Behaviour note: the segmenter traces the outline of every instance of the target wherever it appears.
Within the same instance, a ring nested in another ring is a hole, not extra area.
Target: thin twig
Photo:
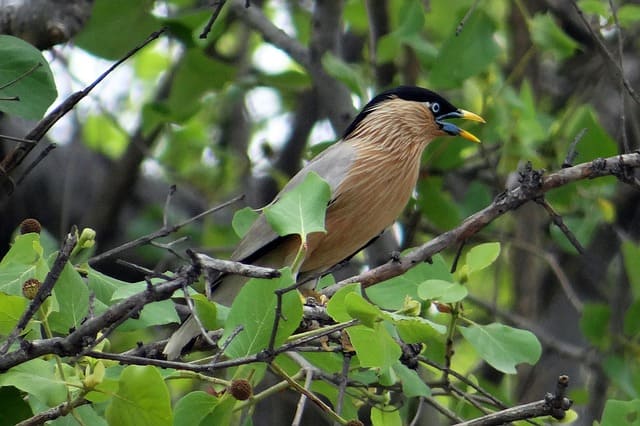
[[[193,222],[211,213],[227,207],[228,206],[242,199],[244,196],[238,196],[217,206],[213,207],[178,224],[169,226],[164,226],[160,229],[114,248],[93,257],[88,260],[88,264],[94,264],[104,260],[120,252],[141,246],[150,242],[156,239],[164,237],[175,232],[184,226]]]
[[[199,36],[200,39],[206,39],[213,25],[217,19],[222,9],[226,2],[226,0],[219,0],[212,3],[215,8],[212,14],[200,35]]]
[[[616,78],[620,80],[627,91],[636,103],[640,104],[640,95],[636,93],[631,84],[626,78],[622,69],[609,50],[600,36],[594,30],[584,15],[583,11],[580,8],[576,0],[571,0],[571,2],[583,23],[586,27],[593,40],[594,40],[599,52],[607,62],[611,65]]]
[[[51,151],[57,148],[57,144],[51,143],[44,148],[39,154],[37,158],[32,161],[25,169],[21,175],[16,181],[19,186],[24,180],[35,168]]]
[[[575,160],[578,154],[578,152],[576,149],[578,143],[584,136],[588,128],[584,128],[580,130],[571,143],[565,159],[562,164],[562,168],[572,167]]]
[[[147,39],[124,55],[121,59],[112,64],[109,68],[87,87],[70,95],[59,105],[40,121],[36,125],[25,137],[26,140],[33,141],[40,141],[49,130],[55,124],[65,115],[70,111],[100,83],[119,66],[128,59],[161,35],[166,29],[162,29],[151,34]],[[36,144],[30,142],[28,143],[22,143],[16,147],[7,155],[3,159],[0,163],[0,168],[3,172],[0,176],[0,185],[4,184],[10,177],[10,173],[19,166],[29,152],[34,148]]]
[[[71,232],[67,235],[59,252],[44,281],[41,285],[35,297],[31,302],[0,350],[0,354],[6,354],[10,347],[25,328],[29,322],[36,313],[44,301],[49,297],[54,286],[67,263],[71,252],[77,243],[77,229],[73,228]]]
[[[456,36],[460,35],[462,31],[464,26],[476,8],[480,0],[475,0],[474,2],[467,11],[462,19],[459,23],[456,29]]]
[[[554,224],[558,227],[573,246],[577,250],[580,255],[584,254],[585,250],[584,248],[573,233],[567,226],[562,218],[562,216],[557,213],[544,197],[541,197],[534,200],[535,202],[543,207],[551,219]]]
[[[299,426],[301,423],[305,405],[307,400],[307,393],[301,393],[298,403],[296,407],[296,411],[292,422],[292,426]],[[305,373],[305,379],[304,388],[310,393],[311,385],[313,380],[314,374],[313,370],[307,369]]]

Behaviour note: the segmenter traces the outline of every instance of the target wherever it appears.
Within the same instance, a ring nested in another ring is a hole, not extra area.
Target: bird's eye
[[[439,103],[436,102],[431,104],[431,109],[433,113],[438,113],[440,109],[440,107]]]

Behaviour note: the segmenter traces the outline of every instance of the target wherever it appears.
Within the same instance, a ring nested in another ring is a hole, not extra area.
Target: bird
[[[294,176],[275,197],[274,201],[301,183],[310,172],[315,172],[329,184],[331,197],[326,210],[324,233],[313,233],[308,236],[305,256],[294,273],[298,282],[321,275],[340,262],[356,254],[396,221],[411,197],[418,179],[422,154],[427,145],[439,136],[459,136],[475,143],[481,142],[475,135],[445,120],[458,118],[484,123],[484,119],[477,114],[456,107],[440,95],[428,89],[414,86],[400,86],[381,93],[371,99],[356,116],[338,141],[315,157]],[[241,240],[231,256],[231,260],[273,268],[280,268],[291,265],[301,244],[299,235],[280,236],[271,227],[262,212]],[[210,298],[217,303],[229,306],[248,278],[236,275],[222,275],[211,283]],[[171,338],[163,350],[169,359],[176,359],[185,345],[201,332],[195,321],[186,320]]]

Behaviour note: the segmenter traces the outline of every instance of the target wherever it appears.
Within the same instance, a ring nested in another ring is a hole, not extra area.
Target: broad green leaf
[[[351,92],[355,93],[362,99],[366,98],[365,86],[363,76],[353,67],[331,53],[327,52],[322,57],[322,65],[325,71],[330,75],[339,80],[349,88]]]
[[[122,0],[96,0],[93,6],[91,16],[81,33],[74,37],[75,44],[97,56],[109,59],[118,59],[144,40],[154,31],[160,29],[160,24],[151,13],[153,2],[149,0],[136,1]],[[109,33],[109,37],[104,36]]]
[[[331,190],[328,184],[316,173],[310,172],[300,184],[291,190],[283,194],[281,198],[274,204],[269,206],[264,209],[267,220],[274,230],[281,236],[296,234],[300,235],[305,242],[308,234],[315,232],[325,232],[324,224],[326,208],[331,196]]]
[[[584,13],[591,14],[597,14],[601,16],[605,16],[609,14],[608,8],[604,1],[600,0],[579,0],[578,4],[580,8]]]
[[[116,279],[89,267],[86,269],[88,277],[88,288],[95,294],[96,299],[107,305],[109,305],[113,303],[112,297],[115,291],[121,288],[131,285],[130,283]]]
[[[491,243],[486,243],[475,246],[469,251],[466,257],[466,264],[469,269],[469,273],[475,272],[484,269],[492,264],[498,257],[500,253],[500,243],[496,242]]]
[[[464,30],[459,35],[455,35],[455,28],[451,28],[451,35],[441,48],[438,56],[434,62],[428,79],[434,87],[443,88],[456,88],[461,86],[464,80],[483,71],[493,63],[500,51],[494,36],[495,24],[483,10],[477,9],[466,23]]]
[[[588,303],[584,305],[580,320],[580,327],[584,335],[590,343],[601,349],[605,349],[610,343],[610,339],[609,322],[611,314],[611,311],[608,305],[600,303]]]
[[[336,322],[345,322],[352,319],[346,308],[346,303],[345,301],[348,295],[355,292],[360,293],[360,284],[354,283],[355,284],[350,284],[342,288],[333,295],[329,301],[327,307],[327,312]]]
[[[0,336],[7,336],[14,328],[22,315],[26,309],[28,302],[26,298],[19,296],[8,295],[4,293],[0,293]]]
[[[274,324],[275,312],[277,304],[277,298],[274,291],[292,285],[294,282],[290,268],[284,268],[280,277],[276,279],[251,279],[244,285],[235,299],[225,325],[222,342],[240,325],[244,329],[235,337],[225,352],[230,357],[239,357],[257,353],[263,349],[267,348]],[[291,291],[282,296],[282,314],[276,336],[275,345],[280,345],[292,334],[299,325],[302,315],[302,307],[299,292]]]
[[[467,296],[468,292],[467,288],[459,283],[436,279],[431,279],[425,281],[418,286],[418,296],[424,300],[436,300],[442,303],[453,303],[462,300]]]
[[[393,369],[402,385],[402,392],[404,396],[408,398],[420,396],[426,397],[431,396],[431,389],[418,374],[416,371],[409,368],[401,363],[399,362],[393,365]]]
[[[12,386],[0,387],[0,424],[5,425],[14,425],[33,416],[33,413],[29,405],[25,400],[24,395],[20,390]]]
[[[85,318],[87,314],[89,306],[89,291],[83,279],[77,271],[68,263],[67,263],[53,289],[59,308],[56,312],[52,312],[49,317],[49,324],[53,331],[65,334],[72,328],[77,328]]]
[[[220,91],[234,79],[237,68],[219,61],[215,61],[206,55],[201,49],[192,48],[186,50],[178,67],[168,100],[164,104],[168,109],[172,119],[180,123],[186,121],[199,111],[201,107],[201,99],[210,91]]]
[[[619,356],[612,355],[605,358],[602,364],[603,369],[607,377],[629,398],[636,398],[640,397],[640,372],[636,362],[632,362]]]
[[[369,367],[382,369],[391,367],[399,358],[402,352],[397,342],[391,336],[382,323],[377,323],[374,328],[369,328],[361,325],[352,327],[346,330],[350,338],[351,343],[355,349],[362,367]]]
[[[40,359],[33,359],[17,366],[0,375],[0,386],[13,386],[33,396],[38,399],[43,403],[51,407],[65,401],[67,396],[66,387],[63,380],[59,378],[55,371],[55,364],[53,360],[47,361]]]
[[[155,367],[149,366],[132,366],[125,367],[120,377],[118,390],[111,402],[107,407],[105,415],[109,424],[125,426],[159,426],[172,424],[172,417],[170,395],[161,375]]]
[[[214,330],[220,327],[218,319],[217,305],[209,300],[208,301],[207,297],[201,294],[196,294],[191,297],[194,303],[195,309],[198,316],[204,327],[211,330]]]
[[[552,16],[548,13],[543,14],[539,13],[534,16],[530,22],[530,31],[534,44],[543,51],[548,51],[559,61],[566,59],[573,55],[579,45],[558,26]]]
[[[112,118],[105,115],[90,115],[83,119],[82,134],[83,132],[83,142],[94,151],[103,154],[112,159],[119,158],[129,144],[129,137],[122,128],[117,125]]]
[[[640,21],[640,6],[633,4],[624,4],[626,5],[621,5],[617,12],[619,22],[622,27],[629,27],[636,24]]]
[[[367,301],[359,294],[355,292],[352,292],[347,294],[344,300],[346,311],[353,319],[359,319],[362,323],[364,325],[371,328],[380,320],[383,314],[381,310]]]
[[[453,281],[453,277],[449,270],[449,267],[441,255],[437,254],[432,259],[432,263],[425,263],[418,265],[401,275],[374,286],[367,289],[367,295],[372,302],[384,309],[393,310],[399,310],[403,308],[406,297],[408,296],[415,300],[419,299],[418,294],[418,285],[428,279],[439,279],[447,281]]]
[[[516,374],[515,366],[521,363],[535,364],[541,355],[541,346],[537,338],[529,331],[514,328],[498,323],[494,323],[487,325],[472,325],[468,327],[458,327],[464,338],[471,344],[481,357],[494,368],[508,374]]]
[[[136,319],[131,318],[124,322],[118,329],[122,331],[130,331],[142,329],[152,326],[180,322],[179,318],[175,310],[174,303],[170,300],[164,300],[146,304],[143,308],[139,315]],[[144,282],[127,283],[127,285],[116,288],[111,295],[111,300],[109,304],[125,299],[141,292],[145,291],[148,284]],[[154,279],[152,282],[158,281]]]
[[[130,331],[144,329],[152,326],[163,325],[173,323],[178,323],[180,320],[176,312],[174,303],[170,300],[165,300],[146,304],[140,313],[138,319],[131,318],[124,322],[118,329],[121,331]]]
[[[618,147],[616,143],[602,126],[599,122],[596,112],[589,106],[583,106],[576,109],[576,112],[562,122],[561,130],[561,134],[556,137],[559,152],[562,152],[566,145],[559,140],[573,140],[580,131],[585,128],[587,129],[577,146],[578,156],[575,162],[581,162],[590,161],[596,158],[616,155],[618,151]],[[607,182],[599,179],[598,179],[598,184],[603,184]]]
[[[48,264],[43,257],[43,249],[40,243],[39,235],[34,233],[23,235],[17,237],[8,252],[0,262],[0,291],[12,295],[22,295],[22,285],[27,279],[36,278],[43,282],[49,270]]]
[[[442,339],[442,335],[446,332],[446,328],[444,325],[438,324],[424,318],[416,317],[416,318],[399,321],[394,323],[399,336],[406,343],[426,343],[438,339]]]
[[[402,418],[398,409],[394,407],[384,407],[381,409],[374,406],[371,409],[370,419],[373,426],[402,426],[403,424]]]
[[[203,419],[207,416],[212,413],[219,400],[214,396],[202,391],[195,391],[187,394],[176,403],[174,410],[174,426],[195,426],[200,425]]]
[[[425,179],[418,182],[418,197],[417,202],[420,209],[428,219],[432,223],[439,228],[444,229],[450,229],[458,225],[461,220],[459,208],[452,199],[451,194],[443,188],[444,184],[443,178],[439,177],[430,177],[429,179]]]
[[[232,221],[232,226],[236,234],[241,238],[245,235],[259,215],[259,213],[249,207],[246,207],[235,212]]]
[[[16,37],[5,35],[0,35],[0,81],[0,107],[0,111],[9,114],[32,120],[36,120],[42,118],[47,109],[57,97],[57,92],[53,76],[47,62],[39,50],[30,44]],[[20,100],[6,100],[17,96]]]
[[[624,261],[625,269],[631,285],[632,295],[634,300],[640,300],[640,262],[637,260],[640,259],[640,245],[635,244],[629,240],[625,240],[622,244],[621,249]]]
[[[628,336],[633,338],[634,337],[640,335],[640,300],[635,300],[625,313],[624,320],[624,333]]]
[[[628,401],[610,399],[606,401],[600,424],[602,426],[636,426],[640,425],[640,399],[635,399]]]

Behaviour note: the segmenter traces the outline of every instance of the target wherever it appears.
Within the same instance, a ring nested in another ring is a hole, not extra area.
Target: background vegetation
[[[0,294],[0,423],[105,424],[316,424],[353,419],[375,424],[451,424],[543,398],[546,392],[564,395],[557,376],[569,375],[570,418],[578,424],[640,424],[640,245],[637,166],[640,66],[638,55],[640,6],[631,1],[489,0],[251,1],[231,0],[209,4],[193,0],[135,1],[120,0],[72,1],[22,1],[0,12],[0,152],[2,170]],[[280,306],[286,315],[274,331],[275,289],[291,284],[286,278],[254,283],[228,312],[193,294],[192,299],[206,326],[225,329],[220,341],[226,357],[195,350],[186,358],[197,363],[167,364],[158,350],[180,318],[168,296],[187,283],[202,291],[199,267],[184,249],[226,259],[251,214],[232,215],[244,205],[262,207],[303,163],[340,135],[355,114],[376,92],[402,84],[425,86],[444,95],[456,105],[483,115],[488,124],[468,128],[484,141],[478,148],[458,139],[434,142],[427,150],[415,196],[393,230],[334,274],[338,282],[414,247],[408,258],[423,260],[440,250],[424,245],[510,191],[523,190],[525,204],[508,205],[500,219],[448,240],[444,251],[398,277],[370,287],[363,298],[356,284],[343,287],[320,314],[305,306],[305,320],[336,332],[309,344],[297,328],[304,308],[290,292]],[[622,153],[627,163],[594,161],[582,177],[611,174],[540,190],[540,170],[552,171]],[[52,295],[39,307],[23,295],[23,283],[31,278],[54,286]],[[20,222],[27,217],[38,218],[46,231],[15,236]],[[52,113],[38,123],[54,100],[59,92],[65,119],[50,126]],[[89,84],[126,53],[135,53],[93,88]],[[243,202],[189,220],[243,193]],[[131,52],[159,28],[167,29],[138,51]],[[255,396],[243,401],[235,392],[249,385]],[[350,343],[336,330],[348,326]],[[25,310],[28,322],[15,329]],[[142,237],[124,249],[108,250]]]

